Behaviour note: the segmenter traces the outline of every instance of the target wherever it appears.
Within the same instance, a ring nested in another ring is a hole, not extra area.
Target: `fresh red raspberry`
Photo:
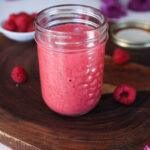
[[[10,15],[8,19],[9,20],[10,20],[14,22],[18,15],[13,13],[13,14]]]
[[[37,13],[32,13],[30,16],[32,21],[34,21],[36,16],[37,16]]]
[[[4,22],[3,27],[5,29],[11,31],[16,31],[17,28],[13,21],[9,20],[8,20]]]
[[[27,76],[26,72],[24,68],[20,66],[15,66],[17,67],[14,67],[11,73],[11,78],[17,83],[22,83],[26,81],[27,80]]]
[[[29,14],[25,12],[21,12],[19,13],[18,14],[18,15],[23,16],[27,16],[28,18]]]
[[[27,29],[27,32],[31,32],[34,31],[34,27],[33,23],[30,23]]]
[[[19,16],[15,19],[15,23],[17,27],[17,30],[20,32],[26,32],[28,25],[30,21],[29,22],[29,17],[26,15],[17,15]]]
[[[117,50],[114,50],[112,58],[114,63],[119,64],[117,65],[122,65],[126,63],[130,60],[130,56],[128,52],[119,48],[115,49]]]
[[[19,15],[17,16],[23,16],[29,19],[27,20],[30,21],[30,14],[29,14],[26,12],[21,12],[17,14]]]
[[[115,90],[113,96],[116,100],[117,101],[125,105],[130,105],[134,103],[136,98],[136,90],[131,86],[124,84],[122,84],[118,86]]]
[[[21,32],[29,32],[34,31],[34,27],[33,24],[35,18],[37,14],[35,13],[29,14],[25,12],[21,12],[17,14],[13,13],[11,14],[6,22],[7,23],[4,23],[3,27],[8,30],[12,31]]]

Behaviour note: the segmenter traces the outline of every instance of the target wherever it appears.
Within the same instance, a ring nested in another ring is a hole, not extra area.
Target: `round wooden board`
[[[37,58],[35,44],[29,43],[22,44],[22,43],[13,44],[10,42],[11,46],[1,46],[0,55],[0,141],[14,148],[22,150],[24,149],[61,150],[143,150],[144,145],[150,144],[150,92],[139,92],[138,94],[136,103],[130,107],[126,107],[119,104],[114,101],[111,94],[105,95],[103,96],[99,105],[91,112],[83,116],[71,118],[58,115],[48,109],[41,97]],[[10,75],[11,69],[16,65],[20,65],[24,66],[28,73],[29,78],[27,83],[18,86],[11,80]]]

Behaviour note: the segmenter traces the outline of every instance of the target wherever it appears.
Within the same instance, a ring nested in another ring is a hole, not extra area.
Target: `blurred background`
[[[73,4],[71,3],[78,4],[82,4],[87,5],[100,9],[102,5],[103,2],[106,1],[106,3],[113,1],[113,0],[77,0],[0,0],[0,14],[3,14],[1,15],[0,16],[0,20],[7,18],[11,12],[12,13],[22,11],[33,12],[37,12],[47,7],[60,4]],[[140,11],[127,10],[127,12],[128,12],[126,16],[120,18],[119,21],[134,20],[132,19],[139,20],[150,21],[150,10],[148,11]],[[129,1],[130,0],[119,0],[124,7],[126,7]],[[132,0],[137,2],[140,0]],[[148,3],[150,3],[150,1],[146,0],[149,1]],[[150,4],[146,4],[148,5]],[[144,3],[144,0],[143,1]]]

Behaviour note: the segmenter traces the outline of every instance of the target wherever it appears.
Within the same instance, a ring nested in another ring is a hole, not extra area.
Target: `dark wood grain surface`
[[[103,95],[100,104],[92,111],[86,115],[73,118],[66,117],[58,115],[47,108],[41,97],[36,48],[35,42],[21,43],[13,42],[0,35],[0,142],[1,142],[11,147],[15,150],[39,150],[37,149],[46,150],[143,150],[144,145],[150,144],[150,66],[150,60],[148,58],[149,51],[147,50],[141,55],[136,53],[130,52],[134,62],[124,66],[117,66],[112,63],[110,57],[106,56],[105,66],[104,93],[111,93],[116,86],[121,83],[128,83],[134,86],[138,91],[137,101],[133,106],[129,107],[122,106],[114,101],[111,94],[107,94]],[[25,84],[16,86],[10,77],[11,69],[16,65],[20,65],[24,66],[28,73],[30,79]],[[115,46],[109,43],[107,49],[108,54],[111,54]]]

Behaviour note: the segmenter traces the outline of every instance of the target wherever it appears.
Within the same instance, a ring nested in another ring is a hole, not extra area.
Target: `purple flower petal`
[[[150,150],[150,148],[147,144],[144,148],[144,150]]]
[[[110,5],[115,4],[120,2],[117,0],[103,0],[104,3],[108,5]]]
[[[150,11],[150,0],[130,0],[128,6],[129,9],[136,11]]]
[[[117,1],[113,0],[104,0],[106,1],[104,2],[109,1],[109,3],[103,3],[102,8],[101,6],[101,10],[105,16],[106,15],[108,18],[113,19],[117,19],[121,17],[126,15],[126,11],[124,7]]]

